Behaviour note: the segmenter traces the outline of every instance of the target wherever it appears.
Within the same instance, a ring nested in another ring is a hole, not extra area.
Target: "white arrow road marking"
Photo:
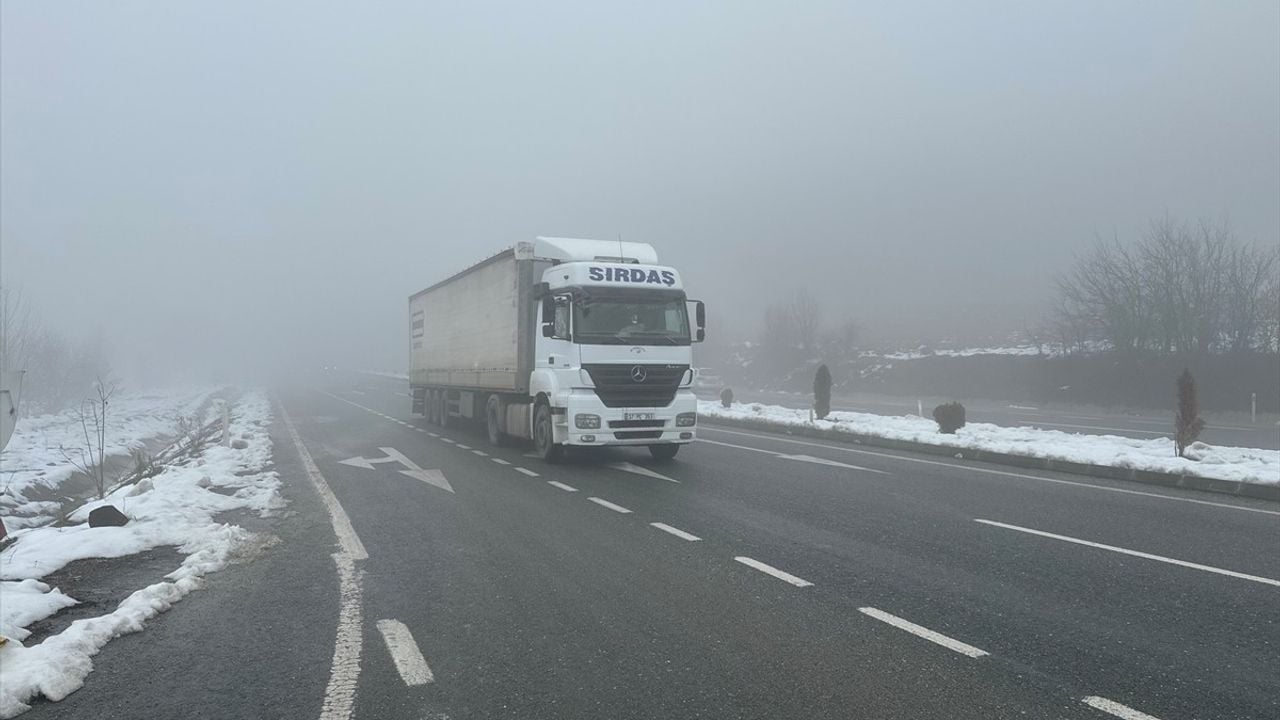
[[[341,461],[339,463],[364,469],[373,470],[375,464],[396,463],[403,465],[406,469],[398,471],[402,474],[446,491],[453,493],[453,488],[440,470],[426,470],[417,465],[403,454],[391,447],[381,447],[378,449],[384,453],[386,457],[371,459],[356,457]]]
[[[417,686],[433,682],[434,676],[407,626],[398,620],[383,619],[376,623],[396,667],[405,684],[409,686]]]
[[[449,482],[439,470],[403,470],[399,473],[452,493],[454,492]]]
[[[865,472],[880,474],[888,474],[887,472],[870,468],[848,464],[824,458],[807,455],[778,454],[778,458],[844,468]]]
[[[409,469],[400,471],[404,475],[453,493],[453,489],[441,471],[437,470],[425,470],[398,451],[389,447],[378,448],[389,456]]]
[[[388,456],[382,458],[368,459],[358,456],[348,459],[339,461],[339,463],[364,469],[373,470],[375,464],[381,464],[385,463],[396,462],[397,458]]]
[[[616,469],[635,474],[652,478],[659,479],[674,483],[679,483],[680,481],[666,476],[644,467],[639,466],[625,461],[623,462],[610,463],[608,466]]]

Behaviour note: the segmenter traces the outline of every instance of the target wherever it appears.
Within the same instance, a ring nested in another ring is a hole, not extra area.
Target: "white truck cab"
[[[554,446],[647,445],[656,458],[674,457],[679,445],[696,438],[696,399],[692,391],[693,376],[691,343],[704,338],[704,305],[695,302],[692,323],[682,279],[675,268],[657,264],[657,255],[649,244],[539,237],[532,250],[535,257],[555,263],[542,272],[537,349],[529,393],[535,398],[531,433],[540,453],[555,452]]]
[[[649,244],[568,238],[543,237],[521,243],[410,297],[411,345],[410,379],[414,408],[434,422],[447,423],[451,417],[483,417],[492,443],[508,435],[532,438],[539,454],[549,462],[558,459],[566,446],[645,445],[656,458],[668,459],[696,436],[696,399],[693,393],[692,344],[705,338],[704,304],[688,300],[678,270],[659,264],[656,252]]]

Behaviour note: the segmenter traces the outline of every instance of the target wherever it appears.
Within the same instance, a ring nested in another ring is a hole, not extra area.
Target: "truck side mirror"
[[[542,325],[542,336],[546,338],[550,338],[554,337],[555,333],[555,329],[553,324],[549,323]]]
[[[541,317],[544,328],[544,337],[552,337],[548,334],[545,334],[545,329],[553,327],[555,311],[555,297],[549,293],[544,293],[541,297]]]
[[[696,301],[695,309],[696,325],[699,329],[705,328],[706,322],[705,303],[701,301]]]
[[[695,342],[703,342],[705,339],[705,328],[698,328],[696,331]]]

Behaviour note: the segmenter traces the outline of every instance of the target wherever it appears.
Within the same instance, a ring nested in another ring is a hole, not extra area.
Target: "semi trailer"
[[[521,242],[409,297],[410,357],[409,381],[412,411],[443,427],[463,417],[482,421],[490,443],[500,444],[510,437],[532,439],[537,454],[550,463],[559,460],[567,447],[645,446],[656,459],[669,459],[696,437],[697,421],[692,344],[705,338],[705,305],[688,299],[678,270],[660,264],[653,247],[645,243],[542,237]]]

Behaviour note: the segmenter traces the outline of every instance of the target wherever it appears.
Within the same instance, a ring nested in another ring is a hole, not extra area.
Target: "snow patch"
[[[16,542],[0,554],[0,577],[16,582],[3,582],[0,621],[10,641],[0,648],[0,717],[9,718],[28,709],[27,702],[39,694],[57,702],[80,687],[93,666],[90,658],[114,637],[141,630],[146,622],[198,587],[202,577],[236,560],[251,557],[276,539],[215,521],[215,516],[231,510],[250,510],[266,516],[284,505],[277,473],[270,469],[272,450],[268,429],[271,418],[270,402],[262,393],[249,393],[233,409],[231,432],[249,443],[245,450],[213,446],[185,466],[169,466],[150,480],[150,490],[141,485],[121,488],[104,500],[87,503],[70,516],[78,525],[15,531]],[[21,627],[49,615],[75,601],[35,580],[73,561],[93,557],[119,557],[170,544],[187,556],[180,567],[160,582],[132,593],[111,614],[75,621],[66,630],[29,648],[18,642],[27,636]],[[108,502],[132,518],[126,526],[90,528],[85,521],[89,511]]]
[[[699,401],[698,413],[704,417],[762,421],[782,427],[805,427],[961,449],[980,450],[1047,459],[1267,485],[1280,485],[1280,451],[1194,444],[1183,459],[1176,457],[1171,438],[1139,439],[1109,435],[1089,435],[1027,427],[1005,427],[987,423],[968,423],[954,435],[941,434],[934,420],[914,416],[888,416],[851,412],[833,412],[824,420],[809,420],[810,411],[763,404],[735,404],[727,409],[712,401]]]

